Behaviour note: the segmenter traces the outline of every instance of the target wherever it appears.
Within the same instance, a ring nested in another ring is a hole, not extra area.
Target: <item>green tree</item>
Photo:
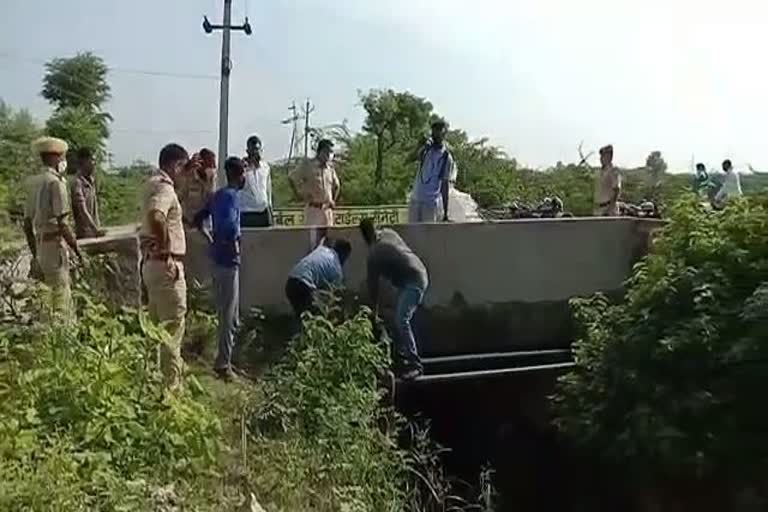
[[[648,156],[646,160],[646,169],[648,173],[648,186],[647,199],[657,201],[662,178],[667,169],[667,165],[660,151],[652,151]]]
[[[3,156],[0,160],[0,204],[3,210],[15,214],[20,214],[23,194],[21,188],[24,178],[39,166],[39,162],[32,153],[30,146],[31,142],[40,134],[40,128],[27,110],[15,110],[0,99],[0,150]]]
[[[46,123],[46,130],[48,134],[65,140],[70,143],[70,153],[82,147],[88,147],[95,150],[97,161],[102,161],[106,154],[106,143],[100,115],[82,107],[65,107],[54,112]]]
[[[376,148],[375,171],[375,183],[379,184],[384,176],[384,155],[399,143],[412,143],[426,132],[433,109],[432,104],[424,98],[418,97],[408,92],[398,92],[389,90],[372,90],[365,94],[360,94],[362,105],[367,114],[362,129],[375,137]]]
[[[113,118],[104,109],[106,102],[111,98],[110,87],[107,80],[108,68],[103,59],[87,51],[70,58],[56,58],[46,64],[46,73],[43,80],[42,96],[54,106],[55,111],[47,126],[49,134],[66,139],[75,149],[85,146],[92,146],[104,150],[105,139],[109,137],[109,123]]]
[[[111,97],[111,90],[107,80],[108,68],[103,59],[89,52],[79,54],[71,58],[57,58],[45,64],[46,74],[43,80],[42,96],[58,109],[70,107],[86,107],[99,112],[105,104]]]
[[[759,480],[768,463],[768,450],[762,441],[768,428],[768,417],[763,413],[768,355],[768,308],[768,197],[755,196],[736,202],[720,213],[701,209],[698,198],[691,195],[672,206],[669,223],[654,241],[652,252],[634,269],[624,304],[612,305],[602,296],[575,301],[575,313],[583,332],[574,346],[576,369],[561,379],[555,401],[558,427],[586,451],[628,468],[635,477],[665,482],[677,478],[740,488],[754,479]]]

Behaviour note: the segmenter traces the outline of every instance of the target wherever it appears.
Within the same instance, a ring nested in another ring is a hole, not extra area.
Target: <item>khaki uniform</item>
[[[40,186],[45,176],[45,172],[41,172],[41,173],[30,176],[25,179],[23,185],[23,189],[25,193],[24,213],[24,217],[34,221],[36,208],[37,196]]]
[[[334,226],[334,212],[330,205],[333,199],[333,190],[339,187],[339,180],[334,168],[330,164],[322,167],[316,158],[306,162],[293,172],[290,177],[305,204],[305,225],[312,226]]]
[[[178,197],[182,210],[184,222],[188,225],[192,225],[192,222],[197,212],[204,208],[214,188],[215,169],[205,169],[201,171],[204,175],[204,178],[195,172],[187,172],[181,177],[177,189]]]
[[[98,236],[100,223],[99,214],[98,201],[95,184],[93,178],[78,174],[71,183],[71,197],[73,217],[75,225],[75,233],[77,238],[86,238]]]
[[[622,178],[617,168],[612,166],[601,170],[597,180],[594,197],[595,207],[595,216],[619,216],[618,200],[613,200],[614,191],[617,187],[620,191],[622,184]]]
[[[70,278],[70,263],[69,250],[65,241],[60,232],[58,218],[70,214],[70,207],[65,178],[52,169],[48,169],[39,179],[34,210],[34,223],[37,240],[37,257],[43,276],[44,283],[52,289],[53,306],[55,311],[63,316],[70,322],[73,318],[73,309]]]
[[[181,344],[184,336],[187,305],[187,291],[184,268],[182,260],[186,252],[186,242],[182,219],[182,208],[175,191],[173,182],[164,172],[159,171],[145,182],[142,201],[142,224],[140,232],[140,244],[143,256],[142,277],[148,293],[149,313],[152,320],[163,325],[170,335],[163,342],[160,347],[160,359],[161,369],[169,387],[173,388],[179,385],[183,363],[181,356]],[[153,209],[165,214],[169,243],[170,255],[161,254],[157,241],[149,227],[148,216]]]

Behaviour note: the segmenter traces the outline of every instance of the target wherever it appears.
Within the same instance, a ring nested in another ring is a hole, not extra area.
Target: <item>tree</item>
[[[646,167],[649,177],[649,181],[647,198],[654,201],[658,199],[658,190],[662,176],[667,169],[667,165],[660,151],[652,151],[646,159]]]
[[[95,111],[100,111],[106,102],[111,98],[110,87],[107,81],[108,68],[101,58],[89,52],[79,54],[71,58],[57,58],[45,64],[46,74],[43,80],[42,96],[50,102],[58,109],[70,107],[85,107]]]
[[[15,111],[0,99],[0,151],[3,155],[0,159],[0,203],[2,208],[16,213],[20,212],[22,202],[21,186],[25,176],[32,173],[40,164],[31,151],[30,144],[40,133],[39,127],[28,111],[22,109]]]
[[[390,90],[371,90],[366,95],[361,94],[360,98],[367,115],[363,127],[364,131],[374,136],[376,140],[375,184],[381,183],[384,173],[384,154],[397,144],[403,142],[416,140],[426,132],[433,109],[432,104],[424,98],[418,97],[408,92],[397,92]]]
[[[730,486],[741,492],[752,479],[760,481],[768,460],[768,448],[762,441],[768,428],[768,417],[763,412],[768,354],[768,265],[767,196],[753,196],[735,203],[716,216],[700,206],[698,197],[686,196],[671,208],[669,224],[655,237],[651,253],[635,267],[624,303],[612,306],[604,296],[573,301],[581,334],[574,346],[576,366],[572,373],[561,378],[555,400],[556,423],[565,434],[589,454],[596,454],[629,469],[635,476],[667,483],[671,478]],[[695,488],[686,486],[687,495]]]
[[[54,112],[46,123],[46,131],[51,135],[65,140],[70,143],[70,154],[82,147],[89,147],[95,151],[97,161],[103,160],[106,150],[105,140],[99,115],[83,107],[65,107]]]
[[[108,126],[112,119],[111,115],[104,111],[105,104],[111,98],[110,87],[107,81],[108,68],[101,58],[87,51],[70,58],[56,58],[46,64],[46,74],[43,80],[42,96],[54,106],[55,112],[48,124],[48,130],[51,134],[65,139],[75,148],[86,146],[91,146],[104,150],[105,139],[109,137]],[[75,123],[69,127],[67,123]]]

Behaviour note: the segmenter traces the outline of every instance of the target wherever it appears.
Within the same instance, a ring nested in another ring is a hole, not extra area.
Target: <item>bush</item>
[[[768,200],[763,195],[731,203],[723,213],[701,209],[696,198],[688,197],[671,208],[670,222],[655,242],[650,254],[634,268],[625,303],[611,306],[604,297],[574,300],[574,310],[583,331],[574,348],[577,365],[573,372],[561,378],[554,401],[559,429],[585,450],[629,468],[635,474],[659,480],[670,478],[747,482],[767,469],[768,449],[764,442],[768,421],[762,400],[768,390]]]
[[[154,490],[175,482],[180,500],[186,493],[193,497],[202,491],[194,484],[209,477],[219,455],[221,430],[218,419],[195,398],[201,392],[192,379],[189,390],[175,395],[165,394],[152,355],[163,331],[144,323],[136,312],[127,310],[116,315],[86,297],[80,297],[79,323],[71,326],[33,324],[3,328],[0,338],[0,510],[147,510]]]
[[[440,470],[437,454],[439,450],[429,439],[425,431],[407,423],[393,411],[383,406],[380,382],[390,363],[385,345],[375,343],[368,310],[363,309],[347,317],[334,305],[321,316],[305,315],[302,333],[293,340],[283,360],[265,377],[252,426],[254,435],[249,452],[252,482],[257,488],[267,510],[362,511],[397,511],[410,510],[424,512],[475,510],[492,510],[489,498],[485,509],[450,495],[451,486]]]

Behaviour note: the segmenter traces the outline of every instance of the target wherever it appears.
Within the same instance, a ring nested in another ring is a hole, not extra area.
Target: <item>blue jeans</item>
[[[395,313],[395,340],[396,349],[405,367],[422,369],[422,367],[411,322],[414,314],[416,310],[423,300],[424,292],[421,288],[415,285],[407,285],[398,290],[398,295]]]
[[[239,266],[229,267],[213,264],[212,268],[213,274],[214,298],[218,316],[218,351],[214,367],[218,370],[230,369],[235,337],[239,324]]]

